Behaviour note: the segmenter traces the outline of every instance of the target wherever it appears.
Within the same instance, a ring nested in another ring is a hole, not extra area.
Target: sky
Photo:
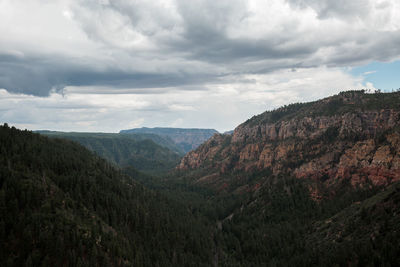
[[[252,116],[285,104],[310,101],[329,96],[345,90],[365,89],[389,91],[400,87],[400,1],[392,0],[198,0],[0,0],[0,122],[32,130],[44,129],[66,131],[117,132],[122,129],[146,127],[214,128],[221,132],[230,130]]]

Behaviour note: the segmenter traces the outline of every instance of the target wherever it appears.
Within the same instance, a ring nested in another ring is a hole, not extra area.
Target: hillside
[[[244,190],[238,186],[246,185],[246,190],[255,190],[262,185],[263,180],[249,183],[245,180],[232,180],[229,174],[236,173],[240,177],[240,172],[249,173],[263,171],[273,176],[284,175],[314,181],[309,190],[315,199],[325,197],[320,188],[331,187],[331,191],[340,181],[347,181],[354,186],[361,186],[366,183],[377,185],[385,185],[400,179],[400,93],[365,94],[361,91],[350,91],[315,102],[289,105],[254,117],[237,127],[232,135],[215,135],[196,150],[189,153],[182,159],[178,169],[187,171],[194,170],[199,174],[196,179],[199,183],[211,184],[216,188],[231,190]],[[202,174],[201,169],[208,170]]]
[[[184,151],[179,148],[170,138],[166,136],[162,136],[155,134],[148,133],[128,134],[109,133],[89,132],[62,132],[58,131],[40,130],[35,132],[46,135],[50,137],[54,136],[57,137],[70,136],[75,138],[84,137],[98,137],[111,138],[115,139],[119,138],[123,139],[128,138],[137,141],[151,140],[155,143],[159,145],[167,148],[175,152],[180,155],[184,155]]]
[[[181,158],[181,154],[178,154],[179,148],[174,145],[172,141],[166,138],[151,134],[134,134],[130,135],[124,134],[100,133],[74,133],[45,131],[41,131],[38,133],[51,137],[68,139],[79,143],[103,158],[123,168],[129,167],[133,167],[138,170],[151,175],[167,172],[175,167]]]
[[[183,206],[141,186],[130,177],[123,174],[107,162],[76,143],[66,140],[49,138],[27,131],[22,131],[4,125],[0,127],[0,260],[1,266],[148,266],[197,265],[201,262],[207,265],[211,259],[209,236],[200,234],[207,231],[207,226],[188,212]]]
[[[266,112],[239,125],[232,134],[217,134],[183,158],[175,171],[161,176],[143,177],[132,167],[124,168],[125,174],[78,144],[69,140],[50,138],[4,126],[0,127],[0,236],[0,262],[8,265],[93,266],[327,266],[399,266],[400,184],[399,158],[400,154],[400,93],[373,94],[351,91],[310,103],[297,104]]]
[[[255,116],[237,127],[232,135],[216,134],[197,149],[188,153],[177,168],[176,176],[168,178],[170,183],[182,182],[199,189],[213,191],[204,212],[207,216],[217,221],[219,232],[219,262],[227,266],[396,266],[400,264],[398,243],[399,220],[400,140],[400,93],[371,94],[355,91],[350,91],[314,102],[287,106]]]
[[[210,138],[214,134],[218,132],[213,129],[195,129],[173,128],[164,128],[160,127],[152,128],[142,127],[144,128],[138,128],[127,130],[121,130],[120,133],[127,134],[133,134],[131,133],[140,134],[144,133],[149,134],[154,134],[162,136],[168,137],[174,141],[176,145],[180,148],[186,153],[196,148],[205,141]]]
[[[308,246],[315,248],[315,254],[319,255],[318,259],[319,263],[326,266],[338,261],[342,265],[349,264],[348,259],[352,259],[351,265],[365,266],[372,265],[382,265],[384,259],[392,261],[397,266],[400,262],[399,258],[400,248],[397,243],[400,237],[400,216],[397,215],[400,211],[400,183],[395,183],[387,188],[386,190],[371,197],[362,202],[356,202],[328,219],[314,223],[307,238]],[[333,255],[340,255],[340,258],[331,257]],[[353,254],[357,254],[356,258]]]

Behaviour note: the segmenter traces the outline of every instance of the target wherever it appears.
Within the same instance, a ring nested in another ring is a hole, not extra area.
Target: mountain
[[[89,137],[87,136],[96,137],[121,138],[127,138],[132,139],[137,141],[150,140],[159,145],[167,148],[175,152],[180,155],[184,155],[186,153],[178,147],[170,138],[166,136],[162,136],[155,134],[148,133],[128,134],[109,133],[89,132],[65,132],[55,131],[43,130],[35,131],[35,132],[49,136],[55,136],[59,137],[66,136],[72,136],[76,138],[81,137]]]
[[[400,237],[400,216],[397,215],[400,210],[400,183],[395,183],[382,192],[361,202],[355,202],[350,206],[331,217],[325,220],[316,222],[312,227],[306,241],[310,247],[315,248],[315,254],[319,254],[319,260],[321,265],[329,266],[338,261],[340,266],[349,265],[367,266],[372,265],[377,266],[382,265],[383,258],[390,259],[394,264],[392,265],[398,265],[399,261],[398,257],[399,253],[398,241]],[[332,257],[332,255],[340,255],[340,258]],[[353,256],[354,252],[358,253],[358,257]],[[346,261],[350,258],[354,259],[350,262]]]
[[[260,114],[239,125],[232,134],[215,134],[196,149],[188,153],[173,172],[159,176],[145,177],[132,168],[115,169],[114,165],[100,158],[78,144],[69,140],[49,138],[5,126],[0,128],[0,262],[10,266],[20,265],[147,266],[400,266],[399,228],[400,222],[400,181],[399,177],[400,133],[400,93],[385,93],[367,94],[361,91],[350,91],[310,103],[294,104]]]
[[[400,215],[399,205],[400,193],[400,92],[368,94],[362,91],[348,91],[318,101],[288,105],[272,111],[265,112],[248,120],[237,127],[232,134],[216,134],[195,150],[184,156],[174,175],[169,178],[169,183],[183,183],[209,193],[202,193],[206,200],[203,212],[209,219],[217,221],[217,262],[224,266],[396,266],[400,264],[398,244]]]
[[[233,180],[229,174],[238,173],[264,172],[274,176],[284,175],[312,181],[309,190],[315,199],[326,197],[320,187],[331,187],[331,194],[339,181],[348,181],[353,186],[362,186],[369,183],[376,185],[386,185],[400,179],[400,93],[389,93],[367,94],[362,91],[349,91],[314,102],[285,106],[273,111],[268,111],[252,118],[237,127],[232,135],[216,134],[197,149],[187,154],[182,160],[178,169],[183,170],[208,170],[197,178],[198,183],[206,183],[223,190],[257,190],[262,184],[263,180],[251,182]],[[238,188],[243,185],[247,187]]]
[[[186,153],[196,148],[205,141],[210,138],[214,134],[218,132],[213,129],[194,129],[172,128],[164,128],[160,127],[152,128],[142,127],[144,128],[138,128],[127,130],[121,130],[120,133],[127,134],[137,133],[144,134],[142,133],[150,134],[154,134],[171,138],[179,148],[180,148]]]
[[[0,260],[1,266],[191,266],[199,264],[211,265],[211,236],[202,234],[209,231],[207,226],[189,212],[186,207],[144,187],[108,163],[80,145],[69,140],[50,138],[27,131],[22,131],[4,125],[0,127]]]
[[[130,166],[138,170],[148,174],[158,174],[166,172],[174,168],[181,158],[181,154],[178,154],[179,148],[175,146],[170,139],[151,134],[124,134],[102,133],[74,133],[47,131],[39,131],[39,133],[50,137],[68,139],[79,143],[98,155],[123,168]]]

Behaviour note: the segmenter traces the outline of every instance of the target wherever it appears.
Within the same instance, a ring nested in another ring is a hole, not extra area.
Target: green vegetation
[[[361,111],[377,110],[384,109],[400,109],[400,92],[384,93],[378,93],[370,94],[362,90],[360,91],[348,91],[342,92],[337,95],[324,99],[312,102],[304,103],[297,103],[286,105],[275,110],[267,111],[248,120],[243,124],[248,124],[252,126],[259,124],[274,123],[284,120],[288,120],[298,118],[322,116],[332,116]]]
[[[211,223],[215,223],[214,237],[215,247],[214,257],[218,259],[219,266],[341,266],[348,262],[352,266],[397,266],[400,262],[396,255],[400,250],[396,243],[399,236],[400,218],[399,214],[400,182],[383,191],[379,187],[353,188],[345,180],[335,186],[342,189],[334,198],[327,198],[318,203],[310,198],[307,181],[284,176],[274,177],[271,173],[263,171],[249,175],[236,173],[240,178],[251,184],[252,180],[263,183],[262,187],[255,192],[245,190],[237,193],[216,193],[207,187],[196,186],[190,183],[191,178],[183,173],[181,177],[171,176],[162,181],[158,180],[147,180],[149,186],[178,201],[187,204],[194,215],[203,216]],[[346,235],[339,239],[342,230],[346,230]],[[373,232],[376,239],[370,239]],[[320,193],[329,195],[330,191]]]
[[[120,133],[125,134],[155,134],[160,136],[169,138],[174,141],[179,148],[186,153],[196,148],[201,144],[211,137],[214,134],[218,132],[213,129],[197,129],[191,128],[187,129],[183,128],[167,128],[159,127],[151,128],[143,127],[141,128],[137,128],[126,130],[121,130]]]
[[[170,140],[150,134],[127,134],[93,133],[69,133],[61,132],[41,131],[40,133],[49,137],[64,138],[77,142],[94,152],[98,155],[123,168],[132,166],[138,170],[148,174],[155,175],[167,172],[174,168],[178,163],[181,157],[178,153],[173,151],[169,147],[176,150],[180,150],[174,145],[172,145]],[[154,142],[153,139],[157,141],[160,145]]]
[[[295,149],[273,163],[272,167],[261,170],[250,168],[245,171],[233,169],[239,158],[238,154],[228,155],[232,161],[224,171],[213,167],[214,161],[223,159],[223,149],[232,145],[230,135],[223,136],[218,143],[219,151],[200,169],[170,173],[158,176],[148,176],[141,173],[135,166],[148,172],[152,169],[162,171],[169,170],[172,163],[161,165],[177,154],[145,138],[119,134],[46,133],[51,138],[5,126],[0,128],[0,266],[400,266],[400,247],[398,243],[400,236],[400,182],[387,186],[378,187],[367,181],[360,187],[353,187],[348,179],[332,180],[328,188],[323,182],[330,177],[318,179],[296,179],[291,170],[319,157],[328,151],[332,152],[340,140],[340,151],[350,148],[358,140],[363,140],[364,136],[351,133],[339,136],[339,127],[331,126],[321,136],[301,142],[294,137],[287,140]],[[368,94],[351,90],[318,102],[291,105],[258,116],[246,123],[274,122],[299,116],[332,116],[360,110],[374,110],[386,108],[399,108],[400,93],[382,94]],[[387,134],[399,132],[398,126],[374,135],[375,146],[385,145],[395,150],[387,139]],[[278,164],[283,171],[278,174],[272,170]],[[332,161],[338,162],[340,154],[335,154]],[[318,198],[312,198],[312,192],[317,192]],[[96,152],[92,153],[77,142]],[[270,145],[279,145],[276,139]]]
[[[51,139],[26,131],[21,131],[6,125],[0,127],[0,260],[1,266],[174,266],[210,265],[211,255],[211,236],[205,235],[208,225],[199,218],[195,218],[181,205],[145,188],[116,169],[110,164],[74,142],[58,139]]]
[[[400,246],[397,244],[400,237],[400,216],[398,215],[400,208],[400,182],[390,186],[384,191],[377,194],[369,198],[362,202],[356,202],[328,219],[314,223],[307,237],[307,242],[313,245],[314,255],[318,264],[327,266],[336,263],[343,265],[350,263],[353,266],[398,266],[400,263]]]
[[[69,138],[68,137],[79,139],[78,138],[98,137],[97,138],[123,139],[131,139],[137,141],[151,140],[158,145],[165,147],[176,153],[183,156],[185,152],[178,147],[170,137],[149,133],[130,133],[126,134],[122,133],[103,133],[93,132],[95,133],[87,132],[64,132],[43,130],[35,132],[51,137]]]

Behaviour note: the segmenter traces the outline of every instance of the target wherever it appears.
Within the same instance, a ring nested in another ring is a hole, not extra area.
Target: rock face
[[[328,186],[334,184],[338,181],[349,180],[353,186],[363,186],[367,184],[380,185],[385,185],[400,179],[400,106],[387,106],[384,101],[379,105],[371,105],[370,95],[360,93],[351,95],[339,95],[309,104],[304,104],[294,113],[286,113],[284,117],[275,121],[262,119],[261,116],[273,116],[274,112],[262,114],[238,126],[232,135],[215,135],[196,150],[189,153],[183,158],[178,168],[179,170],[209,169],[222,175],[231,172],[242,171],[248,173],[254,171],[270,170],[275,177],[281,174],[294,176],[300,179],[308,179],[320,182]],[[324,105],[331,107],[332,102],[336,103],[340,112],[324,115]],[[312,110],[313,106],[317,106],[323,115],[315,114]],[[361,103],[367,107],[372,106],[372,109],[360,108]],[[391,93],[395,97],[400,98],[400,93]]]
[[[232,138],[232,142],[236,143],[256,141],[267,141],[284,140],[293,137],[300,139],[314,139],[324,133],[329,127],[334,127],[339,129],[339,136],[343,137],[351,133],[357,134],[361,133],[369,136],[373,136],[382,131],[391,128],[395,126],[398,119],[399,111],[391,110],[378,110],[380,111],[359,112],[361,113],[339,115],[330,117],[324,116],[314,118],[308,117],[286,121],[261,125],[250,126],[249,124],[243,124],[237,127],[234,132]]]

